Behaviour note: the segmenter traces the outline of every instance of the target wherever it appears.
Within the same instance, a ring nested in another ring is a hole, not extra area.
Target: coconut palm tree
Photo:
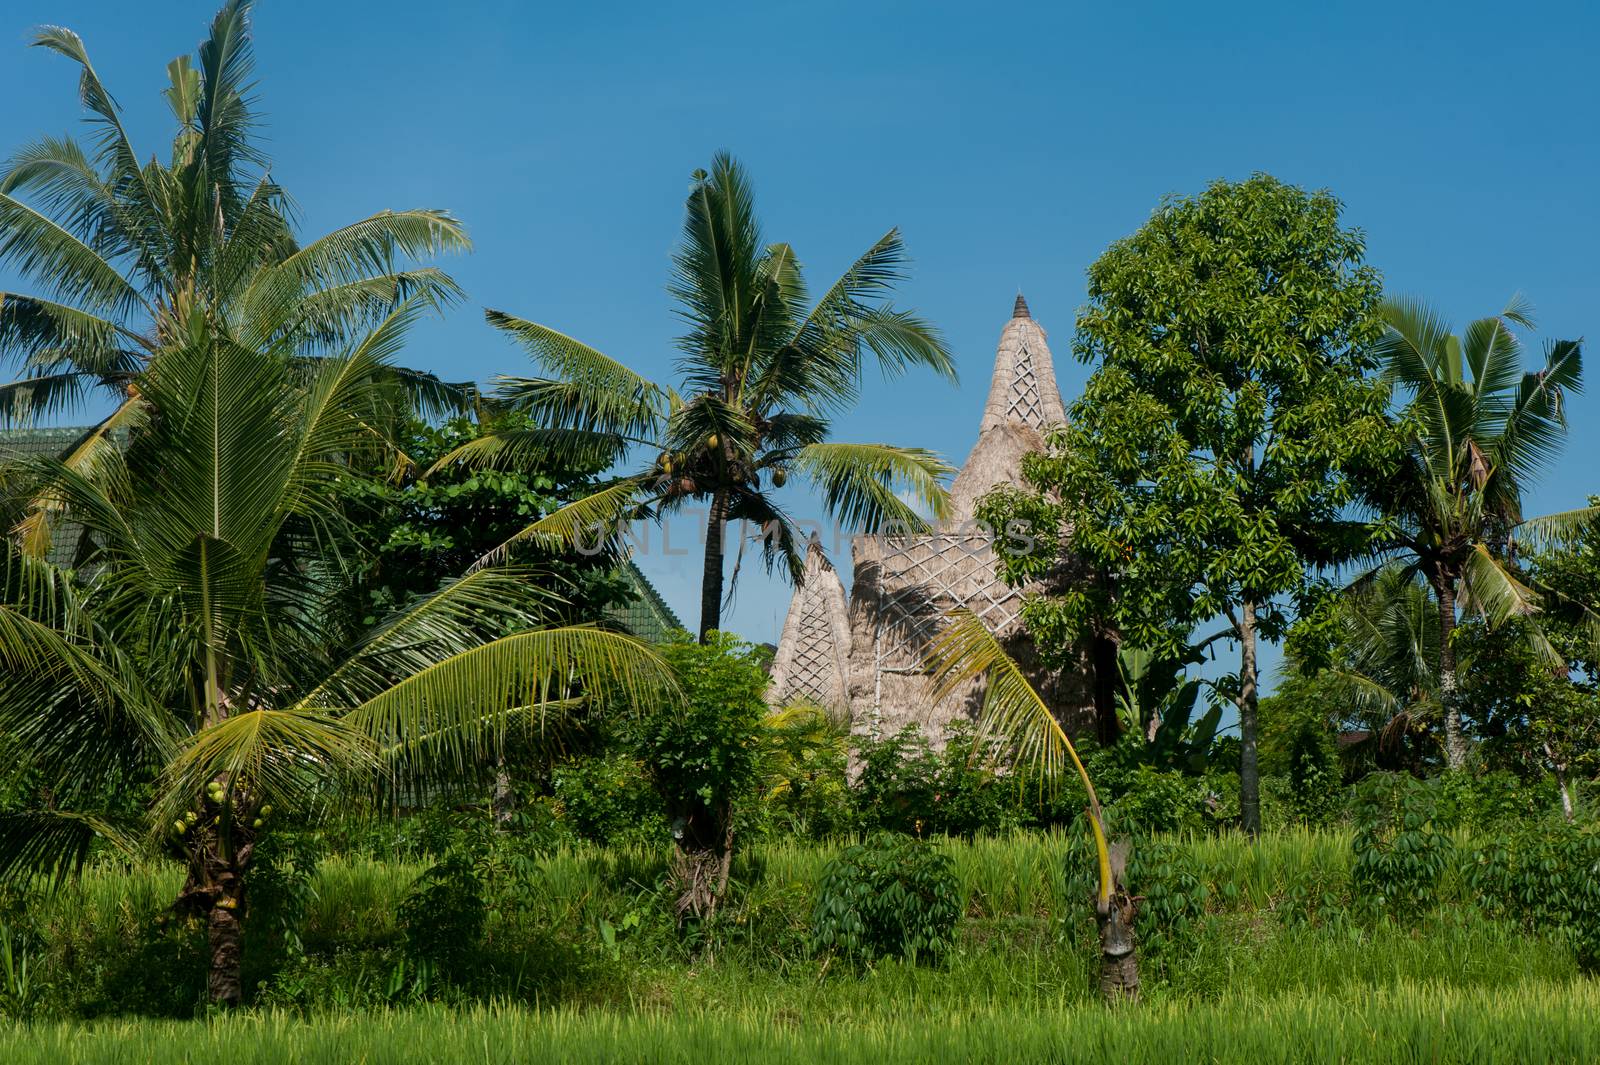
[[[238,1002],[245,876],[274,809],[293,810],[346,781],[461,775],[492,763],[508,735],[597,691],[613,692],[626,705],[649,706],[674,690],[665,664],[633,638],[584,627],[540,627],[547,594],[527,571],[487,566],[403,607],[364,632],[346,632],[337,619],[352,549],[338,488],[353,468],[393,458],[391,444],[373,428],[372,414],[388,403],[382,370],[421,304],[410,299],[347,351],[309,368],[289,352],[242,343],[230,324],[196,305],[128,383],[141,411],[141,430],[102,457],[93,477],[53,457],[7,469],[12,510],[48,504],[85,531],[86,556],[71,576],[7,544],[0,583],[0,730],[17,740],[44,781],[40,808],[0,820],[0,873],[74,872],[97,836],[137,850],[139,826],[120,823],[105,799],[120,780],[156,779],[142,834],[181,856],[189,868],[177,908],[207,921],[212,1001]]]
[[[1035,772],[1043,783],[1055,782],[1069,763],[1084,788],[1087,800],[1086,816],[1096,854],[1097,888],[1095,907],[1102,952],[1100,988],[1108,1002],[1136,998],[1139,987],[1134,921],[1137,901],[1126,892],[1124,881],[1126,853],[1122,846],[1108,843],[1103,814],[1092,782],[1071,741],[1050,708],[1028,681],[1024,672],[980,618],[964,608],[950,612],[944,631],[925,654],[925,666],[933,681],[935,703],[981,682],[982,702],[978,717],[977,750],[1009,750],[1013,769]]]
[[[1442,712],[1438,696],[1439,612],[1431,588],[1414,567],[1394,562],[1378,567],[1348,588],[1335,600],[1332,655],[1318,677],[1338,694],[1354,719],[1372,731],[1382,749],[1395,749],[1411,731],[1421,725],[1436,725]],[[1285,675],[1299,675],[1304,665],[1292,655],[1285,665]]]
[[[696,171],[687,201],[683,242],[674,255],[671,288],[688,329],[680,341],[680,391],[653,383],[615,360],[548,327],[490,309],[487,320],[522,343],[549,376],[502,379],[499,399],[540,419],[542,429],[494,435],[464,446],[445,461],[516,464],[556,450],[615,462],[642,453],[646,462],[589,498],[544,518],[515,538],[572,542],[627,517],[670,515],[695,500],[707,506],[699,632],[702,640],[720,625],[725,579],[725,523],[742,520],[758,528],[764,562],[799,579],[806,540],[774,494],[796,472],[819,488],[829,514],[854,531],[926,528],[922,510],[941,516],[946,501],[941,479],[951,470],[936,454],[917,448],[830,442],[830,417],[857,401],[864,364],[870,357],[889,376],[918,365],[954,381],[954,365],[938,332],[922,319],[885,302],[902,275],[906,257],[898,231],[892,229],[865,251],[815,302],[810,302],[800,263],[790,245],[764,241],[746,173],[730,156],[718,155],[709,173]],[[901,498],[907,488],[918,506]]]
[[[301,245],[294,235],[286,192],[273,181],[257,141],[249,0],[232,0],[218,12],[194,59],[183,55],[169,63],[165,98],[177,126],[167,159],[142,162],[123,126],[120,107],[101,81],[80,36],[65,28],[43,27],[32,43],[71,59],[80,68],[79,93],[93,134],[85,141],[46,136],[20,149],[0,170],[0,261],[29,281],[31,292],[0,292],[0,358],[16,364],[20,377],[0,387],[0,425],[46,418],[97,398],[110,401],[114,411],[67,456],[80,468],[89,468],[111,434],[137,416],[131,385],[157,351],[183,333],[193,308],[231,319],[249,318],[264,334],[251,342],[290,348],[306,358],[337,349],[411,295],[441,305],[461,295],[448,274],[413,260],[470,247],[460,223],[436,210],[382,211]],[[466,386],[449,386],[430,376],[386,365],[382,372],[415,403],[461,406]]]
[[[1438,698],[1443,711],[1446,763],[1460,768],[1468,755],[1458,698],[1456,654],[1451,639],[1463,603],[1493,623],[1537,609],[1537,595],[1518,576],[1512,563],[1516,541],[1551,537],[1579,527],[1597,512],[1593,507],[1528,520],[1522,513],[1522,491],[1558,451],[1566,425],[1565,397],[1581,389],[1581,341],[1548,341],[1542,367],[1526,372],[1515,327],[1534,328],[1529,304],[1515,296],[1499,314],[1472,322],[1460,336],[1449,333],[1441,317],[1417,299],[1388,300],[1383,310],[1388,326],[1380,347],[1388,375],[1411,395],[1405,413],[1413,434],[1398,477],[1385,484],[1382,505],[1394,520],[1394,532],[1385,547],[1426,579],[1436,597],[1438,612]]]

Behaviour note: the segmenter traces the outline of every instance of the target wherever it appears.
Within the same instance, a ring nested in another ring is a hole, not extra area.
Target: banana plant
[[[1084,788],[1087,798],[1086,816],[1096,856],[1097,888],[1094,903],[1101,950],[1099,988],[1108,1002],[1138,998],[1139,982],[1134,925],[1136,901],[1124,887],[1126,848],[1108,841],[1103,813],[1092,781],[1074,745],[1047,704],[1029,682],[1020,666],[976,615],[962,608],[947,615],[948,626],[927,652],[924,664],[934,684],[934,703],[981,682],[983,693],[977,733],[980,745],[993,748],[992,739],[1010,753],[1013,771],[1033,771],[1044,783],[1057,779],[1069,763]]]
[[[1157,768],[1197,774],[1204,772],[1221,717],[1222,705],[1215,701],[1197,720],[1193,720],[1207,682],[1186,676],[1185,661],[1161,658],[1144,649],[1125,647],[1118,651],[1119,674],[1122,684],[1117,696],[1118,715],[1125,733],[1141,737],[1141,760]],[[1189,661],[1199,661],[1198,653]]]

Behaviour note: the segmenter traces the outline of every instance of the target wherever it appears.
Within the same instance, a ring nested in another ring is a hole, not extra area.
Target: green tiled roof
[[[35,427],[0,430],[0,465],[40,456],[60,457],[85,437],[92,427]],[[64,568],[73,565],[79,542],[79,527],[70,524],[54,529],[47,559],[53,564]]]
[[[50,428],[17,428],[0,431],[0,462],[10,462],[33,456],[43,455],[60,456],[89,431],[87,427],[54,427]]]
[[[675,631],[684,629],[683,624],[649,581],[630,559],[622,564],[622,573],[630,582],[636,597],[634,602],[624,607],[614,608],[611,612],[612,619],[632,634],[649,643],[665,643]]]

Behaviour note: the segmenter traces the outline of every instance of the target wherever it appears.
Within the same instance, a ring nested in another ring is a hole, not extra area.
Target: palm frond
[[[192,805],[212,780],[225,779],[258,803],[267,802],[289,807],[303,803],[317,788],[341,777],[357,777],[370,772],[377,762],[372,737],[339,716],[306,709],[276,709],[261,707],[230,712],[226,718],[199,729],[165,769],[154,823],[162,827]]]
[[[439,459],[427,472],[431,474],[456,463],[469,467],[533,471],[548,469],[556,465],[602,470],[620,459],[626,452],[630,441],[614,434],[562,428],[513,428],[485,434],[460,445]]]
[[[556,597],[537,582],[534,570],[512,567],[486,567],[447,583],[437,590],[397,610],[341,655],[335,669],[296,704],[301,707],[351,706],[375,696],[405,676],[484,643],[510,626],[530,627]]]
[[[59,223],[9,195],[0,192],[0,264],[8,265],[24,276],[34,278],[63,300],[78,303],[93,314],[125,314],[144,303],[139,293],[117,269],[88,244]]]
[[[584,626],[568,626],[518,633],[452,656],[416,672],[351,710],[347,722],[384,749],[427,753],[465,770],[499,750],[508,709],[557,703],[580,693],[636,710],[657,706],[676,697],[677,687],[669,666],[653,650],[633,637]]]
[[[546,426],[637,437],[657,434],[666,417],[666,396],[660,388],[619,362],[553,329],[493,309],[484,312],[487,323],[515,338],[552,377],[527,379],[511,377],[499,378],[497,396],[511,408],[528,412]]]
[[[139,855],[138,842],[110,821],[96,815],[57,809],[42,809],[0,813],[0,882],[18,882],[40,875],[56,885],[78,874],[87,862],[96,839],[105,839],[128,858]]]
[[[1540,609],[1539,598],[1536,592],[1514,576],[1504,564],[1492,556],[1484,544],[1478,543],[1467,556],[1463,572],[1464,587],[1463,606],[1483,615],[1494,626],[1510,618],[1534,614]]]
[[[474,563],[474,569],[503,563],[516,545],[527,544],[554,551],[576,550],[581,553],[598,553],[619,539],[624,524],[636,515],[647,492],[648,479],[644,474],[619,479],[543,517],[520,530]]]
[[[383,211],[314,240],[282,262],[280,269],[301,279],[309,290],[348,284],[377,275],[392,275],[401,257],[415,260],[447,252],[466,252],[472,246],[461,223],[444,211],[420,209],[399,211]]]
[[[1547,550],[1569,544],[1592,532],[1600,521],[1600,506],[1587,506],[1528,519],[1516,526],[1512,533],[1513,543],[1537,550]]]
[[[949,498],[942,481],[954,470],[935,453],[923,449],[877,444],[824,443],[804,446],[795,453],[794,467],[814,481],[822,492],[827,510],[849,529],[867,533],[886,531],[909,533],[926,531],[930,526],[924,512],[936,520],[945,517]],[[901,499],[901,490],[908,492],[921,510]]]
[[[926,653],[925,665],[934,685],[933,701],[938,703],[978,681],[984,684],[983,702],[978,724],[980,740],[985,737],[999,740],[1011,751],[1014,765],[1032,770],[1044,780],[1055,779],[1069,762],[1085,787],[1090,806],[1088,813],[1099,862],[1099,903],[1106,906],[1115,887],[1099,802],[1092,782],[1071,741],[1044,700],[1036,693],[1018,664],[977,616],[963,607],[948,614],[946,629]]]

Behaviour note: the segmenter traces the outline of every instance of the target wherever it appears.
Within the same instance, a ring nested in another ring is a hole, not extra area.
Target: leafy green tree
[[[729,634],[714,633],[702,645],[685,639],[662,650],[684,698],[631,722],[632,746],[664,801],[676,844],[672,873],[678,895],[678,918],[709,919],[725,893],[732,861],[738,804],[753,797],[761,776],[767,678],[759,650]]]
[[[1575,816],[1571,781],[1600,773],[1600,693],[1567,663],[1553,664],[1545,653],[1542,639],[1529,639],[1526,630],[1539,624],[1536,618],[1518,618],[1493,629],[1478,620],[1461,625],[1456,637],[1465,675],[1458,702],[1464,717],[1475,722],[1485,737],[1484,756],[1488,765],[1512,769],[1525,779],[1553,774],[1564,815],[1569,821]]]
[[[273,809],[298,810],[345,779],[400,772],[459,775],[491,758],[508,734],[566,708],[586,691],[615,690],[631,705],[647,706],[673,689],[670,675],[652,652],[625,636],[579,627],[543,627],[536,573],[488,566],[415,600],[354,635],[329,621],[344,591],[333,545],[352,547],[337,495],[355,457],[390,449],[366,418],[383,386],[375,369],[398,343],[404,313],[375,329],[346,356],[324,359],[309,377],[293,358],[249,348],[197,308],[181,338],[163,347],[133,381],[144,421],[125,449],[106,454],[93,479],[52,458],[29,463],[26,506],[43,497],[84,530],[92,549],[73,575],[7,548],[0,587],[0,730],[22,744],[42,781],[42,805],[0,821],[0,873],[75,872],[98,835],[133,850],[137,830],[99,806],[109,780],[153,780],[144,829],[183,857],[189,870],[177,905],[209,924],[212,1000],[237,1003],[245,879],[256,841]]]
[[[363,550],[351,585],[353,624],[371,625],[377,617],[470,571],[505,540],[531,522],[592,491],[598,469],[551,460],[542,466],[515,470],[469,469],[456,465],[434,468],[444,455],[488,432],[528,427],[526,415],[486,413],[476,420],[460,417],[436,425],[415,418],[405,425],[396,445],[409,461],[398,476],[380,469],[344,484],[346,507]],[[631,585],[615,571],[619,559],[612,553],[568,554],[540,556],[540,571],[548,581],[551,610],[574,622],[605,622],[608,608],[630,601]]]
[[[1260,829],[1257,753],[1257,639],[1281,636],[1287,621],[1285,598],[1302,592],[1312,571],[1361,550],[1367,529],[1346,519],[1357,473],[1383,463],[1394,453],[1385,386],[1374,377],[1373,342],[1381,332],[1379,276],[1363,262],[1363,236],[1340,225],[1340,203],[1326,192],[1309,193],[1259,174],[1239,184],[1217,181],[1198,197],[1168,199],[1136,234],[1113,245],[1089,270],[1089,304],[1080,316],[1073,350],[1096,370],[1049,451],[1024,465],[1034,493],[1004,492],[983,510],[998,529],[1013,520],[1030,521],[1044,544],[1059,532],[1064,552],[1107,578],[1031,602],[1023,617],[1038,641],[1057,646],[1090,635],[1099,619],[1110,618],[1126,643],[1178,658],[1195,624],[1224,617],[1241,652],[1234,687],[1241,727],[1241,818],[1249,832]],[[1045,575],[1058,560],[1044,552],[1005,559],[1006,576],[1018,582]]]
[[[924,530],[927,522],[898,493],[905,487],[935,516],[943,512],[945,463],[924,449],[830,442],[830,417],[854,404],[869,359],[891,376],[920,365],[954,381],[954,365],[939,333],[921,317],[891,307],[886,298],[904,274],[905,254],[897,229],[882,236],[812,303],[799,261],[789,244],[765,242],[746,174],[731,157],[718,155],[710,173],[696,171],[687,202],[683,240],[674,257],[670,288],[689,330],[680,340],[679,390],[652,383],[626,366],[546,326],[490,310],[487,320],[522,343],[550,377],[505,379],[498,397],[510,407],[533,415],[541,428],[497,433],[461,447],[452,459],[511,468],[546,462],[549,452],[612,463],[642,451],[646,464],[586,499],[528,526],[517,538],[576,542],[626,517],[671,515],[695,500],[707,505],[699,636],[720,627],[725,581],[726,522],[749,522],[759,529],[763,561],[799,578],[806,538],[775,497],[793,471],[816,485],[830,514],[853,531]]]
[[[1379,347],[1389,376],[1411,395],[1406,414],[1411,433],[1399,474],[1376,487],[1374,502],[1393,518],[1391,536],[1382,546],[1422,574],[1435,594],[1438,612],[1438,696],[1443,709],[1447,765],[1456,769],[1465,764],[1468,748],[1461,717],[1454,634],[1463,590],[1473,609],[1493,624],[1537,610],[1538,598],[1508,563],[1514,538],[1539,542],[1578,528],[1597,514],[1594,506],[1529,520],[1522,515],[1522,491],[1558,451],[1565,429],[1565,397],[1581,389],[1581,344],[1573,339],[1548,342],[1540,369],[1524,372],[1522,348],[1513,327],[1533,328],[1530,306],[1518,296],[1497,315],[1473,321],[1460,337],[1449,333],[1441,317],[1417,300],[1391,300],[1382,308],[1387,325]]]
[[[439,210],[381,211],[302,245],[293,233],[285,191],[273,181],[258,141],[248,0],[232,0],[218,12],[194,59],[183,55],[169,63],[165,98],[177,126],[167,161],[151,156],[143,164],[125,130],[119,106],[99,78],[81,38],[60,26],[39,29],[33,44],[65,56],[80,67],[79,90],[93,134],[87,141],[46,136],[23,147],[0,170],[0,262],[30,281],[33,292],[0,292],[0,359],[12,361],[21,376],[0,388],[0,424],[24,422],[69,411],[89,398],[110,398],[116,409],[66,455],[75,468],[90,470],[113,434],[138,419],[141,408],[132,386],[157,352],[185,336],[197,310],[229,325],[244,343],[313,357],[340,349],[408,299],[438,307],[461,295],[452,278],[420,259],[470,247],[460,223]],[[468,389],[387,364],[381,369],[403,411],[418,402],[431,411],[461,405]],[[47,512],[40,512],[35,535],[44,537]]]
[[[1563,544],[1520,557],[1517,575],[1539,594],[1540,612],[1493,627],[1480,617],[1466,621],[1458,632],[1459,655],[1464,666],[1460,700],[1463,718],[1473,722],[1485,738],[1485,761],[1512,769],[1525,778],[1553,773],[1565,816],[1574,817],[1573,782],[1600,776],[1600,599],[1600,516],[1578,524]],[[1590,508],[1600,505],[1600,497],[1589,497]]]

